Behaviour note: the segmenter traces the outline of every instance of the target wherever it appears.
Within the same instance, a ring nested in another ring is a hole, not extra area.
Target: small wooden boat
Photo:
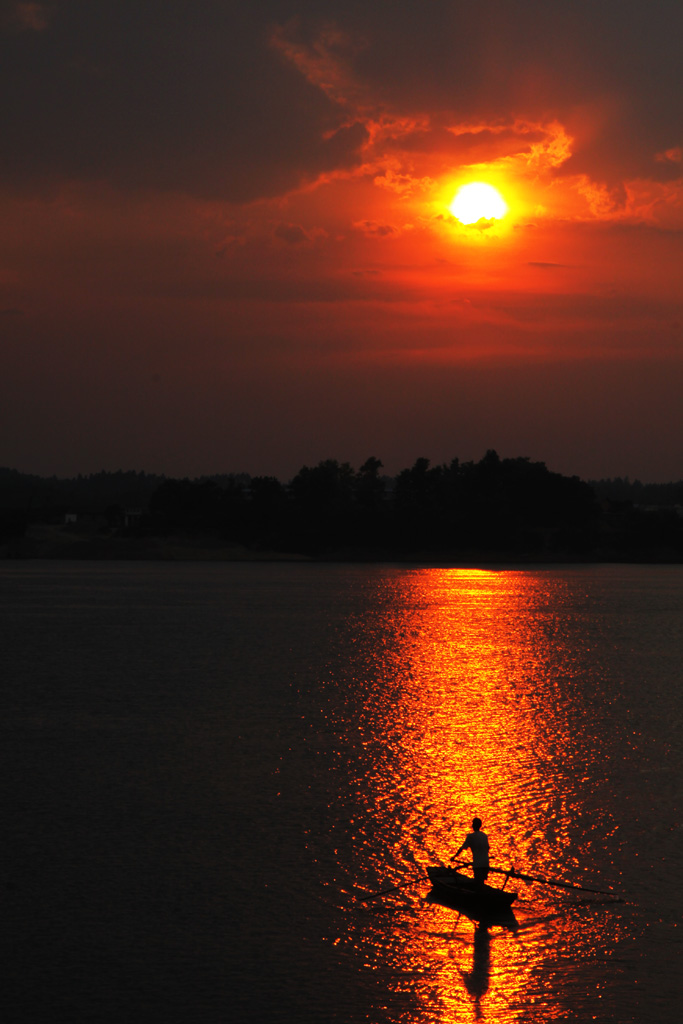
[[[448,898],[453,904],[469,913],[492,915],[509,912],[512,904],[517,898],[517,893],[496,888],[476,882],[454,868],[446,867],[428,866],[427,873],[435,893],[441,897]]]

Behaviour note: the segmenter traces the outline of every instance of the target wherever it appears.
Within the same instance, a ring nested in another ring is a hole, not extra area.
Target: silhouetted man
[[[485,882],[489,872],[489,843],[487,835],[481,831],[482,821],[478,818],[474,818],[472,825],[473,831],[467,835],[464,842],[456,853],[453,859],[459,856],[464,849],[468,848],[472,850],[474,877],[475,881],[481,884]]]

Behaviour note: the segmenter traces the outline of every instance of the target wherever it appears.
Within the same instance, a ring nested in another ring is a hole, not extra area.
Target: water
[[[682,756],[683,572],[682,567],[600,567],[514,571],[300,565],[3,563],[0,567],[3,728],[2,761],[3,1020],[338,1024],[447,1024],[570,1021],[669,1024],[680,1021],[683,884]],[[482,816],[497,865],[623,894],[625,901],[517,881],[516,928],[484,927],[432,901],[418,869],[451,857],[476,814]],[[364,894],[401,884],[396,892],[363,903]]]

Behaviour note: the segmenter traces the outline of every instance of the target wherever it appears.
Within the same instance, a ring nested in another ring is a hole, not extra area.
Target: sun
[[[508,212],[508,207],[500,193],[491,185],[480,182],[474,182],[462,186],[456,194],[449,208],[454,217],[464,225],[473,225],[481,220],[488,221],[501,219]]]

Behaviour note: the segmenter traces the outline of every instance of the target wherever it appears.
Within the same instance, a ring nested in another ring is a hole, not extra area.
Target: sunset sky
[[[683,4],[678,0],[500,0],[466,3],[454,0],[57,0],[0,3],[0,464],[33,473],[62,475],[119,468],[180,475],[240,471],[290,478],[302,465],[333,457],[357,466],[373,454],[393,473],[424,455],[434,462],[481,458],[487,449],[544,460],[552,470],[589,477],[628,475],[648,482],[683,478]],[[496,187],[508,213],[465,226],[449,210],[459,187],[476,181]]]

